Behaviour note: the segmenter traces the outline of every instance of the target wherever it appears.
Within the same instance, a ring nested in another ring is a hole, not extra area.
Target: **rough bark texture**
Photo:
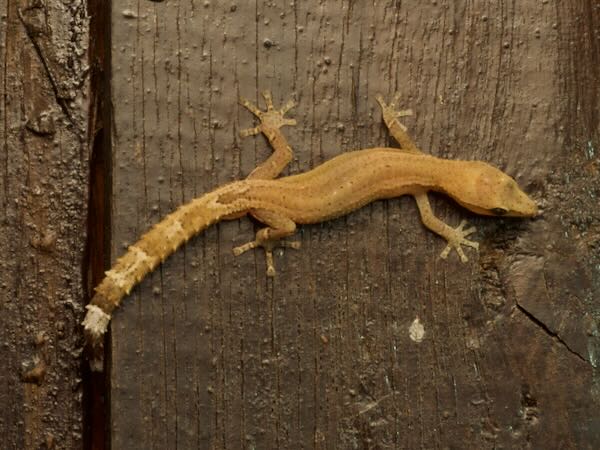
[[[239,140],[238,131],[253,124],[252,116],[236,103],[239,94],[258,100],[260,90],[270,89],[278,103],[296,95],[298,127],[285,130],[296,153],[289,174],[306,170],[343,151],[389,143],[374,96],[401,91],[404,106],[414,108],[415,116],[405,121],[421,149],[441,157],[486,160],[504,169],[538,200],[545,213],[536,221],[476,218],[441,196],[433,196],[435,212],[453,226],[465,217],[478,227],[479,253],[470,252],[469,264],[437,258],[445,243],[424,229],[411,198],[376,203],[338,220],[300,228],[301,251],[286,251],[277,258],[278,277],[268,280],[260,251],[233,258],[231,248],[252,238],[254,225],[247,219],[216,225],[175,254],[136,289],[114,316],[111,345],[111,448],[598,448],[600,444],[599,311],[600,285],[599,48],[600,11],[593,0],[493,2],[484,1],[284,2],[137,2],[118,0],[113,3],[113,67],[114,140],[112,254],[114,259],[151,225],[180,204],[229,180],[243,178],[271,152],[262,138]]]
[[[1,447],[8,449],[58,449],[77,448],[82,446],[81,383],[81,328],[83,295],[82,264],[85,239],[85,225],[87,194],[87,109],[88,69],[87,64],[88,20],[85,1],[20,1],[8,0],[0,3],[0,246],[0,425]]]

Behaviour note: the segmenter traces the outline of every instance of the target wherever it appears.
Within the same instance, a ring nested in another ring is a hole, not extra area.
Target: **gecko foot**
[[[286,247],[295,249],[299,249],[301,244],[299,241],[277,241],[269,240],[265,241],[257,239],[244,244],[233,249],[234,256],[238,256],[247,251],[259,247],[263,247],[265,253],[267,269],[267,276],[273,277],[276,273],[274,264],[273,251],[275,247]]]
[[[455,249],[463,263],[468,261],[468,258],[462,250],[461,245],[463,245],[478,249],[479,245],[477,242],[471,241],[465,238],[470,234],[476,231],[476,227],[471,227],[465,230],[464,228],[467,223],[464,219],[457,228],[452,230],[451,235],[446,237],[448,244],[439,256],[443,259],[446,259],[452,249]]]
[[[253,128],[251,128],[240,131],[240,136],[245,137],[262,133],[267,134],[272,131],[274,131],[286,125],[296,125],[296,119],[288,119],[284,117],[286,113],[296,105],[294,101],[290,99],[281,109],[275,109],[273,103],[270,91],[264,91],[262,94],[265,100],[267,108],[265,111],[261,110],[254,104],[244,98],[240,98],[240,104],[242,105],[260,119],[261,124]]]
[[[396,93],[393,98],[389,105],[385,103],[384,99],[381,95],[377,95],[376,99],[380,105],[382,109],[383,116],[386,123],[390,123],[395,120],[396,120],[404,132],[408,129],[404,125],[397,120],[398,118],[412,115],[413,113],[412,109],[402,110],[396,110],[397,104],[400,98],[400,93]]]

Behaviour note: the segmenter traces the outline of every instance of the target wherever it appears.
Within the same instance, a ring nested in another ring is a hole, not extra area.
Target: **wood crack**
[[[553,331],[543,322],[539,319],[532,313],[526,309],[520,304],[516,302],[516,308],[528,318],[532,322],[546,334],[552,338],[557,341],[572,354],[587,364],[590,364],[590,361],[578,352],[569,346],[566,341],[563,340],[558,333]]]
[[[63,94],[61,94],[61,90],[53,74],[49,63],[44,55],[43,49],[41,47],[36,38],[36,32],[33,26],[29,24],[25,18],[21,9],[17,7],[17,11],[19,19],[23,25],[27,35],[32,44],[35,51],[41,63],[48,80],[50,83],[56,102],[69,122],[76,132],[77,137],[80,139],[80,142],[84,142],[85,138],[85,131],[79,126],[78,121],[74,118],[70,109],[67,104],[67,100]],[[86,75],[85,73],[81,79],[85,79]]]

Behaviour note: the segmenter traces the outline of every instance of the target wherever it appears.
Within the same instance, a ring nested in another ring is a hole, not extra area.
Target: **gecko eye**
[[[501,216],[507,214],[508,212],[508,210],[503,208],[497,207],[496,208],[492,208],[490,211],[495,215]]]

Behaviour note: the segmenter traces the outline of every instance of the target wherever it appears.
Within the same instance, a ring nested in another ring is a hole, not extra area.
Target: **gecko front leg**
[[[401,117],[409,116],[413,114],[413,110],[397,110],[396,108],[400,97],[400,93],[396,93],[389,105],[384,102],[382,95],[377,95],[376,99],[381,107],[384,121],[391,135],[400,145],[402,150],[411,153],[418,154],[422,154],[422,152],[416,145],[407,133],[407,128],[398,119]]]
[[[440,255],[441,259],[446,259],[452,249],[456,250],[462,262],[467,262],[468,258],[463,251],[461,246],[463,245],[478,249],[479,243],[466,239],[466,236],[476,231],[475,227],[464,229],[467,223],[464,219],[457,228],[452,228],[435,216],[432,211],[426,192],[421,192],[414,194],[423,224],[432,231],[446,239],[447,245]]]
[[[436,217],[433,213],[426,192],[418,192],[414,194],[423,224],[432,231],[444,238],[448,243],[446,247],[439,256],[444,260],[454,248],[463,263],[469,261],[461,246],[463,245],[478,249],[479,243],[466,239],[466,236],[476,231],[476,227],[471,227],[465,230],[467,222],[463,220],[458,227],[454,229]],[[390,133],[401,146],[401,150],[409,153],[418,154],[423,153],[416,145],[406,131],[406,127],[397,118],[405,116],[412,115],[412,110],[397,110],[396,106],[399,100],[400,94],[396,93],[389,105],[385,103],[382,96],[378,95],[376,98],[382,109],[384,121]]]
[[[240,131],[240,136],[245,137],[255,135],[261,133],[267,138],[274,151],[272,155],[264,162],[254,169],[247,178],[250,179],[271,179],[276,178],[292,159],[293,151],[279,128],[286,125],[291,126],[297,125],[295,119],[291,119],[285,118],[285,114],[295,106],[295,102],[290,100],[280,109],[274,109],[272,98],[270,91],[265,91],[262,93],[267,107],[266,111],[262,111],[255,105],[245,98],[240,98],[240,103],[262,121],[258,126]]]

